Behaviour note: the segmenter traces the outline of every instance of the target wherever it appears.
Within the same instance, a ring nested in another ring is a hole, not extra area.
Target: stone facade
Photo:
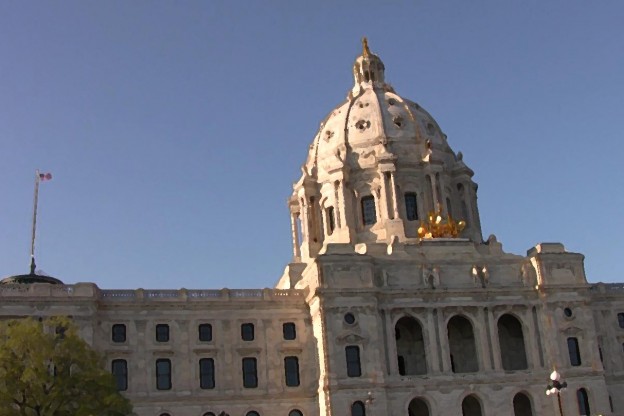
[[[550,415],[557,411],[557,400],[544,394],[550,372],[556,368],[569,384],[561,396],[564,414],[624,415],[624,285],[587,284],[582,254],[567,252],[561,243],[542,243],[529,250],[526,256],[505,253],[494,235],[483,241],[472,171],[451,148],[435,120],[417,104],[400,96],[384,81],[385,64],[365,46],[354,64],[354,85],[345,102],[332,111],[321,124],[288,202],[291,214],[293,258],[274,289],[242,290],[101,290],[94,284],[59,285],[42,283],[0,285],[0,315],[4,317],[69,315],[77,322],[85,339],[106,356],[123,391],[133,402],[138,416],[213,416],[223,411],[232,416],[455,415]],[[467,226],[457,235],[419,239],[419,230],[433,211],[433,221],[465,220]]]

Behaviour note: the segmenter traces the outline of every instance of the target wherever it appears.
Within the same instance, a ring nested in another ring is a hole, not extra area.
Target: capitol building
[[[0,315],[4,318],[70,315],[86,341],[105,356],[121,392],[131,400],[137,416],[508,416],[571,415],[624,415],[624,284],[587,283],[583,254],[567,251],[562,243],[539,243],[522,255],[506,253],[494,235],[483,239],[473,173],[432,116],[416,102],[404,97],[386,82],[384,63],[363,40],[362,51],[353,64],[354,82],[344,101],[326,115],[307,149],[299,149],[304,162],[288,199],[293,256],[273,289],[102,290],[94,283],[63,284],[60,280],[32,274],[5,278],[0,285]],[[553,369],[567,382],[567,390],[545,394]]]

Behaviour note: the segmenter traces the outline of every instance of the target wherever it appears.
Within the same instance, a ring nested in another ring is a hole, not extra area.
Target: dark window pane
[[[347,373],[348,377],[361,377],[360,354],[360,350],[358,346],[347,346],[345,349],[346,355]]]
[[[119,391],[123,391],[127,390],[127,364],[126,360],[119,359],[117,360],[113,360],[111,366],[111,371],[115,379],[117,388]]]
[[[303,414],[300,410],[296,409],[289,412],[288,416],[303,416]]]
[[[578,341],[576,337],[569,337],[567,341],[569,353],[570,363],[573,366],[581,366],[581,359]]]
[[[156,386],[158,390],[168,390],[172,388],[171,381],[171,361],[168,359],[157,359],[156,362]]]
[[[258,412],[254,411],[249,411],[251,412],[246,413],[246,416],[260,416]]]
[[[122,343],[126,341],[126,326],[123,324],[114,324],[112,327],[112,341],[116,343]]]
[[[288,323],[284,323],[283,326],[283,338],[286,340],[292,340],[296,339],[296,327],[294,323],[290,322]]]
[[[409,221],[417,220],[418,218],[417,196],[416,193],[405,193],[405,200],[406,216]]]
[[[363,223],[364,225],[368,225],[375,224],[377,219],[376,214],[375,201],[373,196],[367,196],[362,198],[361,202]]]
[[[618,313],[617,317],[618,319],[618,323],[620,328],[624,328],[624,313]]]
[[[579,413],[582,416],[586,416],[590,415],[590,411],[589,402],[587,391],[583,388],[582,388],[578,390],[577,391],[577,398]]]
[[[169,340],[169,326],[166,324],[160,324],[156,325],[156,341],[161,342],[168,342]]]
[[[202,415],[204,416],[214,416],[216,415],[212,412],[207,412]]]
[[[212,341],[212,328],[211,324],[202,324],[198,326],[199,336],[199,340],[205,342]]]
[[[199,368],[200,384],[200,388],[205,389],[211,389],[215,388],[214,365],[214,359],[210,358],[199,359]]]
[[[245,388],[255,388],[258,386],[257,371],[257,362],[256,358],[243,358],[242,362],[243,372],[243,384]]]
[[[299,373],[299,369],[298,358],[293,356],[285,357],[284,362],[285,373],[285,377],[286,385],[291,387],[300,386]]]
[[[334,207],[330,207],[328,208],[327,209],[327,219],[329,230],[328,230],[331,235],[335,228],[335,220]]]
[[[361,401],[357,401],[352,404],[351,411],[351,416],[365,416],[365,409],[364,405]]]
[[[247,341],[253,341],[254,339],[254,325],[251,323],[246,323],[241,325],[241,336],[242,340]]]

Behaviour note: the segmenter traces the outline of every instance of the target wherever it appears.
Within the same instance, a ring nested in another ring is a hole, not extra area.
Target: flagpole
[[[38,200],[38,196],[40,177],[40,173],[37,168],[35,178],[34,197],[33,210],[32,227],[31,246],[30,257],[31,255],[30,270],[30,274],[33,275],[35,274],[35,266],[36,268],[35,259],[35,248],[36,226],[37,214]]]

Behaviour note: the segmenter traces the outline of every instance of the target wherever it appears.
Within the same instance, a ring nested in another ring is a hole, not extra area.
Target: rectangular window
[[[246,388],[255,388],[258,386],[257,369],[257,362],[256,358],[247,357],[242,359],[243,381],[243,386]]]
[[[364,197],[361,199],[362,217],[364,225],[368,225],[375,224],[377,220],[376,214],[376,210],[374,197],[369,195]]]
[[[156,386],[158,390],[170,390],[172,386],[171,379],[171,361],[168,359],[157,359],[156,362]]]
[[[126,360],[121,359],[117,359],[112,361],[111,366],[111,371],[115,380],[118,391],[126,391],[127,389],[128,374],[127,371],[127,364]]]
[[[254,339],[254,325],[251,323],[246,323],[241,325],[241,336],[242,340],[247,341],[253,341]]]
[[[298,358],[294,356],[284,357],[284,361],[285,377],[286,385],[291,387],[295,387],[300,385],[299,373],[299,369]]]
[[[112,327],[112,341],[115,343],[122,343],[126,341],[126,326],[123,324],[114,324]]]
[[[165,324],[160,324],[156,325],[156,341],[159,342],[168,342],[169,340],[169,325]]]
[[[292,340],[296,339],[296,327],[294,323],[290,322],[283,324],[283,339],[286,340]]]
[[[199,366],[200,388],[203,389],[214,389],[215,387],[214,364],[214,360],[211,358],[204,358],[199,360]]]
[[[347,372],[348,377],[361,377],[360,352],[360,348],[357,346],[347,346],[345,349],[346,356]]]
[[[328,233],[330,236],[333,232],[335,228],[335,221],[334,206],[327,208],[326,215],[327,215],[328,229]]]
[[[199,336],[199,341],[206,342],[212,341],[212,325],[210,324],[200,324],[198,328]]]
[[[624,313],[618,313],[617,315],[619,327],[622,328],[624,328]]]
[[[570,363],[573,366],[581,366],[581,359],[578,341],[576,337],[571,337],[567,339],[568,349],[569,353]]]
[[[404,198],[405,198],[406,217],[408,221],[413,221],[418,219],[417,197],[416,193],[406,193]]]

